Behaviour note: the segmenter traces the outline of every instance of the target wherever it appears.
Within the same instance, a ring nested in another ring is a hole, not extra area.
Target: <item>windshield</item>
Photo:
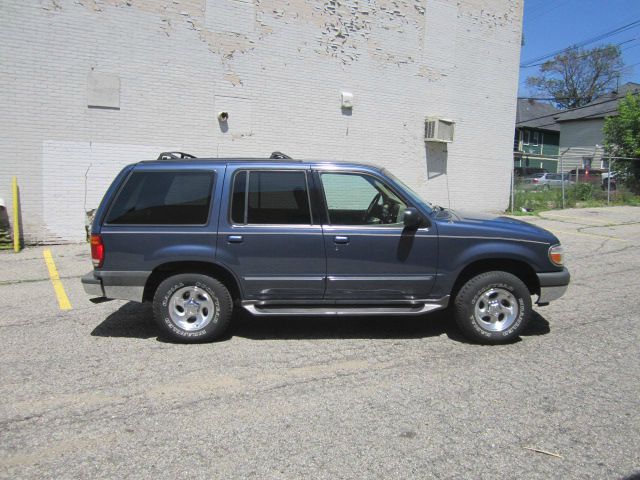
[[[429,202],[428,202],[423,199],[419,195],[403,182],[385,168],[381,171],[390,178],[401,187],[402,187],[404,191],[410,198],[414,203],[425,206],[431,211],[435,209],[435,206]]]

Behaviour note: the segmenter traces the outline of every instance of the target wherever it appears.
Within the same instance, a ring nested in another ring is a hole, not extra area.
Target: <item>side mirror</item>
[[[417,229],[424,223],[424,219],[417,209],[413,207],[408,207],[404,212],[403,221],[405,228],[413,229]]]

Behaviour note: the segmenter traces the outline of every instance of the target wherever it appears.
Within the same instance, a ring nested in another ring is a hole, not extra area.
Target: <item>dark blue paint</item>
[[[514,219],[465,214],[430,206],[380,169],[361,164],[208,159],[192,160],[143,162],[125,167],[108,189],[98,210],[92,232],[102,235],[106,252],[104,266],[98,272],[150,272],[166,263],[193,261],[216,264],[229,270],[240,283],[243,299],[252,300],[322,299],[331,300],[404,300],[438,298],[449,294],[457,276],[467,265],[478,260],[507,259],[525,262],[536,272],[555,272],[563,269],[550,263],[547,254],[550,246],[560,242],[548,231]],[[106,213],[121,185],[132,171],[186,170],[211,170],[216,173],[211,213],[207,224],[200,226],[159,226],[103,225]],[[322,196],[312,173],[316,171],[347,171],[367,173],[388,184],[425,218],[425,226],[415,230],[391,227],[326,226]],[[229,217],[231,186],[234,172],[241,169],[300,170],[308,173],[314,219],[314,225],[233,225]]]

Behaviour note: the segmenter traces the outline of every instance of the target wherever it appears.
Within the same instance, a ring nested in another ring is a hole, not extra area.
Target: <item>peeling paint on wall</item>
[[[382,29],[399,34],[414,35],[421,39],[424,32],[424,21],[425,9],[423,0],[382,0],[375,2],[359,0],[329,0],[325,2],[315,2],[308,0],[290,0],[284,3],[277,0],[258,0],[259,16],[267,16],[286,23],[305,22],[320,28],[320,35],[317,39],[316,52],[325,55],[339,59],[344,65],[358,60],[365,51],[381,63],[390,64],[411,63],[414,59],[407,55],[398,56],[397,52],[391,51],[383,44],[370,45],[372,35],[376,30]]]
[[[431,82],[442,80],[447,75],[430,67],[426,65],[421,65],[418,69],[417,75],[427,79]]]
[[[522,14],[523,2],[519,0],[510,0],[506,2],[488,2],[484,0],[458,0],[457,4],[459,11],[459,16],[471,22],[476,25],[484,28],[485,32],[497,31],[505,27],[514,26],[520,29],[519,22]]]
[[[260,40],[273,33],[279,21],[289,25],[301,23],[317,27],[318,31],[313,49],[316,53],[336,59],[345,65],[358,61],[365,54],[382,65],[400,65],[420,62],[415,53],[399,49],[403,42],[374,40],[378,31],[386,31],[388,35],[407,39],[407,45],[417,39],[421,44],[425,36],[425,16],[429,14],[428,0],[329,0],[322,2],[311,0],[184,0],[162,3],[151,0],[75,0],[80,4],[98,13],[106,6],[135,8],[142,11],[161,15],[161,28],[168,37],[179,24],[197,32],[202,41],[206,42],[211,52],[219,56],[226,70],[233,71],[231,62],[235,56],[249,52]],[[439,3],[455,7],[460,18],[483,29],[488,34],[513,25],[517,29],[522,7],[521,0],[494,1],[478,0],[438,0]],[[439,76],[420,67],[418,74],[426,78],[433,79]],[[47,4],[60,9],[56,0]],[[230,22],[229,16],[236,19]]]
[[[233,85],[235,86],[242,85],[242,81],[238,74],[237,74],[233,72],[227,72],[223,74],[223,78],[228,81]]]
[[[237,54],[243,54],[250,50],[256,43],[247,36],[230,32],[220,32],[200,31],[200,37],[209,45],[209,50],[221,56],[224,63],[233,58]]]
[[[6,151],[21,151],[21,156],[7,159],[0,168],[0,197],[12,174],[22,178],[27,241],[79,240],[84,234],[84,207],[93,208],[120,166],[173,148],[202,156],[263,156],[276,149],[301,159],[320,158],[369,162],[387,167],[430,200],[457,208],[473,205],[482,211],[504,208],[507,198],[517,84],[522,0],[34,0],[35,8],[25,8],[25,0],[1,0],[4,15],[0,16],[10,75],[0,76],[0,88],[12,99],[1,118],[0,146]],[[121,77],[120,110],[87,108],[87,75],[92,68]],[[443,152],[424,144],[424,117],[438,115],[456,120],[456,140]],[[356,102],[350,115],[341,110],[340,91],[353,92]],[[84,201],[84,175],[89,165],[89,197]],[[230,113],[227,122],[217,121],[221,110]],[[45,31],[47,35],[34,36],[32,31]]]

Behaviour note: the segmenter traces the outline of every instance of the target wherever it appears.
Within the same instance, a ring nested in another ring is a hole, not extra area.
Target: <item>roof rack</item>
[[[293,158],[279,151],[275,151],[273,152],[272,152],[269,158],[272,159],[287,159],[291,160]]]
[[[197,158],[196,156],[188,153],[176,151],[169,151],[160,153],[156,160],[165,160],[188,159],[193,159]],[[273,151],[268,159],[274,159],[293,160],[293,158],[286,154],[282,152],[278,151]]]
[[[183,152],[175,151],[171,151],[169,152],[163,152],[158,156],[157,160],[166,160],[185,159],[189,158],[192,159],[197,158],[197,157],[191,154]]]

